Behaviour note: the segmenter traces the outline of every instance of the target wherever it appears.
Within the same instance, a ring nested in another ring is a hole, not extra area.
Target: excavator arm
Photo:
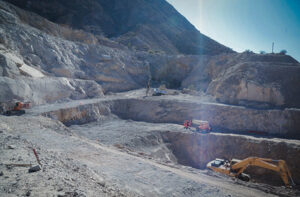
[[[285,185],[289,186],[289,179],[291,180],[291,184],[294,185],[295,185],[294,181],[293,180],[290,172],[288,167],[285,162],[286,161],[280,160],[278,161],[278,165],[280,169],[280,173],[281,177],[285,184]]]
[[[250,157],[231,165],[231,170],[236,172],[236,176],[238,176],[249,166],[256,166],[275,171],[279,173],[285,185],[287,186],[291,185],[289,183],[289,179],[290,179],[292,184],[294,184],[293,180],[292,179],[291,174],[284,160],[274,160],[270,159],[253,157]],[[277,165],[275,164],[273,163],[277,163]]]

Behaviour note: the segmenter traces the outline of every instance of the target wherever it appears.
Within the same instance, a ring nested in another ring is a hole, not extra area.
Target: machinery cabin
[[[167,95],[167,91],[165,90],[163,90],[159,88],[154,88],[154,94],[153,92],[152,96],[158,96]]]
[[[188,129],[192,127],[196,129],[196,132],[205,133],[207,133],[211,131],[211,129],[210,125],[208,121],[198,120],[195,119],[191,120],[187,120],[184,122],[184,126],[187,130]]]

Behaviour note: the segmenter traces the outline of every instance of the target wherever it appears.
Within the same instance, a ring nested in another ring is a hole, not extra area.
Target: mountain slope
[[[103,94],[102,89],[106,92],[114,92],[125,91],[145,87],[149,78],[153,79],[150,86],[155,87],[164,84],[169,88],[189,88],[199,90],[212,95],[218,102],[261,108],[295,107],[300,108],[300,90],[299,85],[300,65],[296,60],[289,56],[278,54],[231,53],[216,55],[184,55],[159,53],[153,50],[146,52],[131,50],[122,44],[128,38],[136,37],[140,39],[132,47],[147,41],[149,45],[161,48],[165,51],[178,49],[170,41],[168,36],[154,37],[164,29],[157,29],[153,23],[153,29],[146,23],[138,26],[135,32],[128,32],[113,38],[108,38],[103,34],[94,35],[83,30],[77,30],[54,23],[34,13],[19,8],[0,0],[0,86],[1,94],[0,103],[16,99],[23,101],[31,100],[37,104],[60,101],[60,100],[99,97]],[[36,70],[42,73],[38,79],[30,70]],[[52,93],[61,91],[67,94],[62,94],[57,97]],[[103,2],[102,1],[85,1],[97,3]],[[183,24],[177,28],[185,28]],[[206,48],[205,44],[198,47]],[[171,21],[165,26],[172,25]],[[185,39],[192,39],[186,35]],[[79,10],[73,13],[80,13],[80,8]],[[105,8],[105,13],[110,8]],[[29,1],[34,3],[40,1]],[[122,28],[118,31],[123,32]],[[217,48],[214,52],[218,52]]]
[[[50,1],[46,0],[5,0],[24,9],[32,11],[48,19],[53,22],[70,26],[76,29],[82,29],[97,35],[104,35],[130,47],[134,49],[159,53],[178,54],[204,54],[213,55],[223,53],[233,52],[232,50],[222,45],[202,34],[180,14],[169,4],[164,0],[82,0],[66,1],[54,0]]]
[[[85,32],[75,31],[50,22],[35,14],[20,9],[10,4],[0,0],[0,103],[10,102],[14,99],[20,101],[30,101],[34,104],[39,104],[50,103],[65,100],[101,97],[103,95],[102,88],[106,91],[121,91],[139,88],[144,86],[147,81],[147,68],[143,62],[137,60],[132,52],[114,42],[100,38],[94,43],[89,39],[84,38],[91,38]],[[104,45],[99,42],[106,42]]]

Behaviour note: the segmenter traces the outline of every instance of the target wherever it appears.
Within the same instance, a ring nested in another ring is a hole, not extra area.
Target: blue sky
[[[278,52],[283,49],[287,50],[288,54],[300,61],[300,0],[166,0],[171,4],[197,28],[200,32],[238,52],[241,52],[247,49],[257,52],[264,51],[271,52],[273,42],[275,43],[274,52]]]

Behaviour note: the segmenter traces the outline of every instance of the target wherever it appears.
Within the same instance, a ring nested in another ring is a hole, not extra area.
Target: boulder
[[[4,48],[3,48],[1,49],[0,50],[0,76],[10,77],[11,78],[15,78],[21,75],[23,75],[38,78],[46,76],[40,71],[38,69],[31,66],[29,66],[20,58],[15,54],[8,50]]]
[[[13,100],[24,101],[29,101],[36,105],[38,104],[53,103],[59,101],[69,100],[72,99],[77,100],[75,99],[97,98],[103,96],[103,92],[101,86],[94,81],[73,79],[62,78],[52,77],[36,78],[24,77],[18,77],[17,79],[13,79],[6,77],[0,77],[0,102],[9,102]]]
[[[0,76],[11,77],[9,78],[14,78],[20,75],[20,71],[17,65],[18,63],[7,57],[7,54],[1,54],[0,52]]]

